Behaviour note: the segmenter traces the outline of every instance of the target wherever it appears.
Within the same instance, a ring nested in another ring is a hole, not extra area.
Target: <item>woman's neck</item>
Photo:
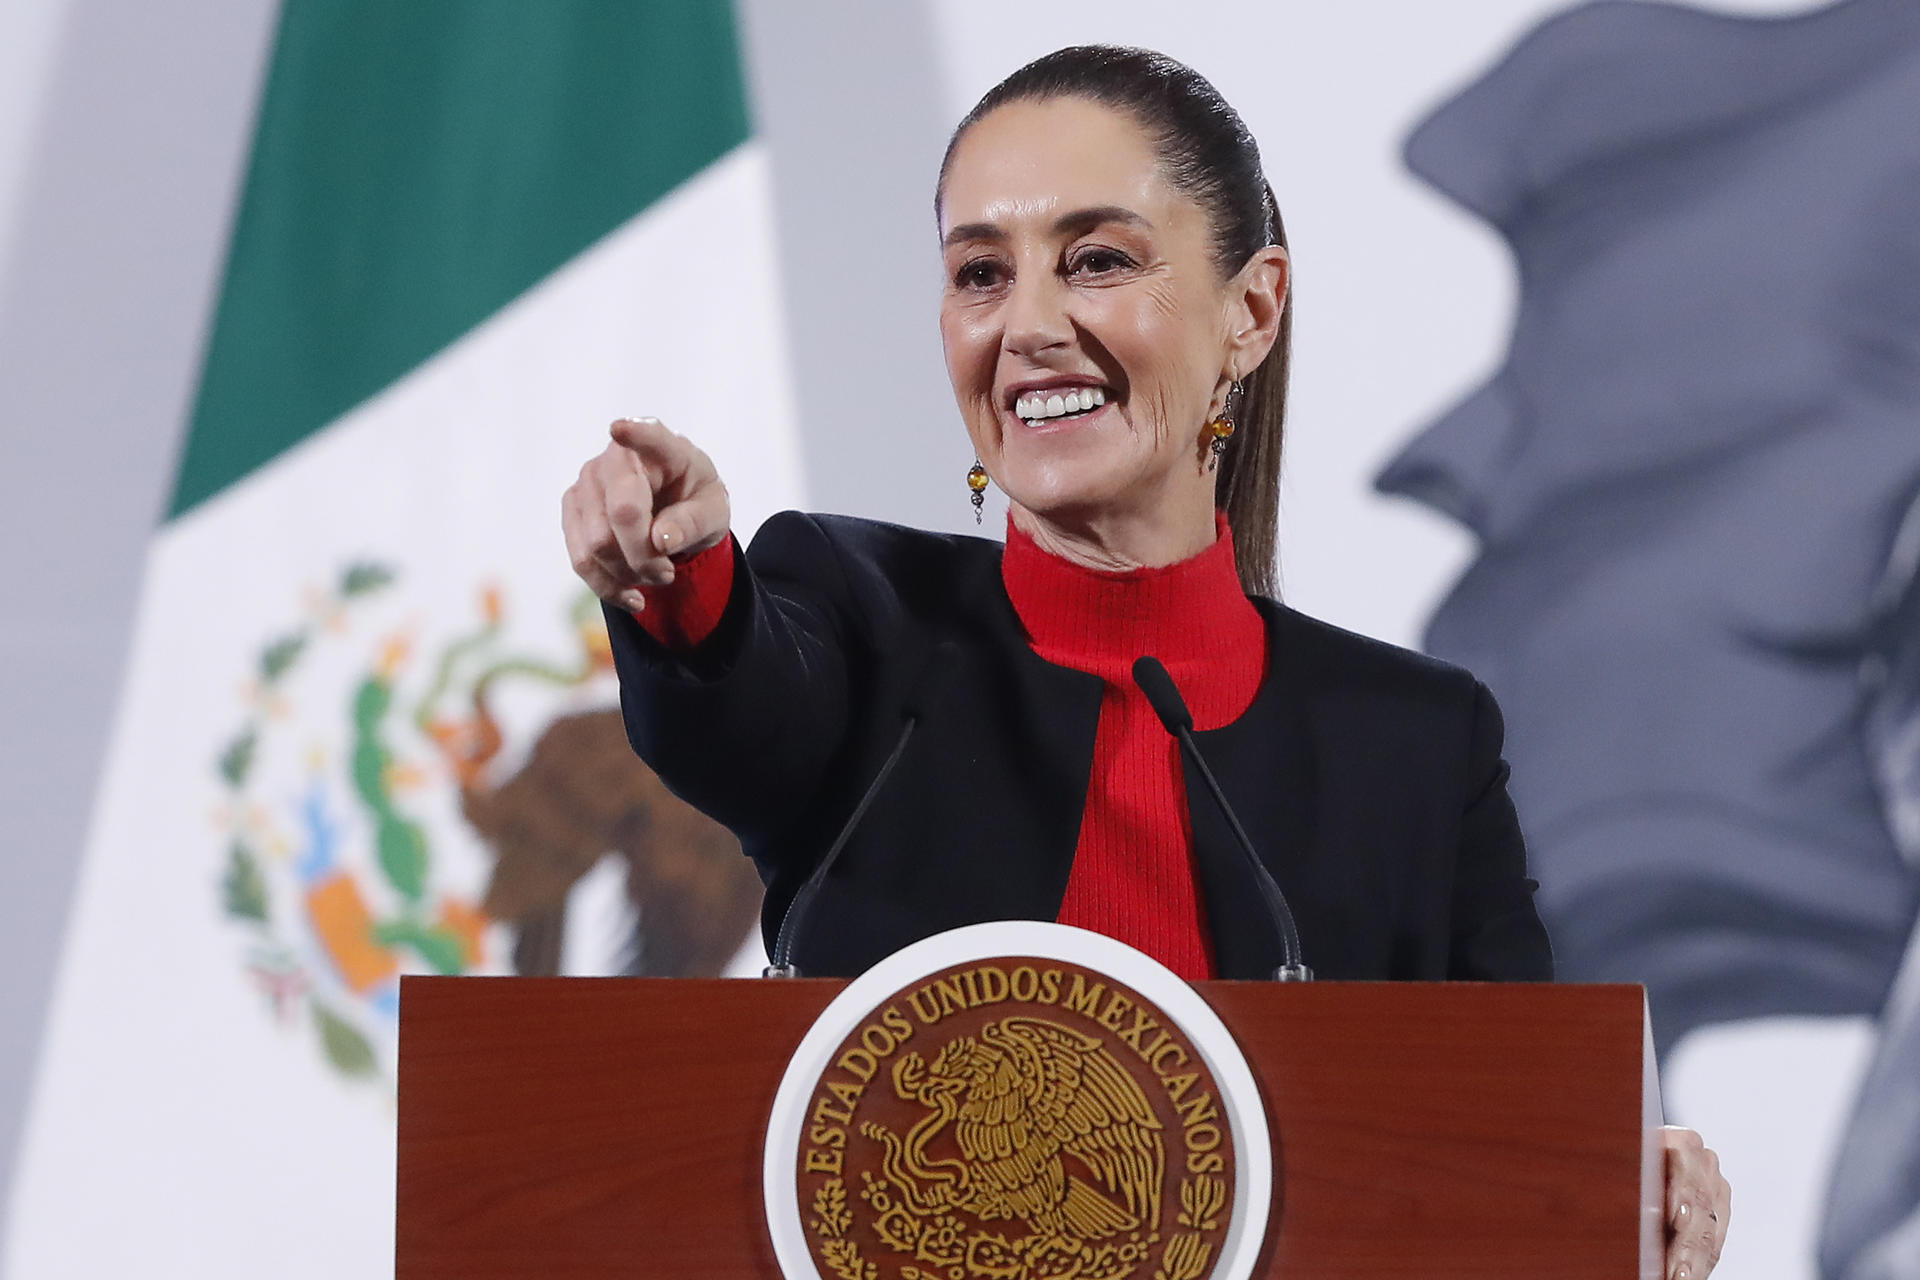
[[[1010,505],[1011,522],[1041,550],[1075,565],[1103,572],[1121,572],[1174,565],[1200,554],[1214,543],[1217,531],[1215,514],[1211,507],[1172,513],[1161,511],[1145,514],[1105,512],[1083,520],[1042,515],[1014,503]]]

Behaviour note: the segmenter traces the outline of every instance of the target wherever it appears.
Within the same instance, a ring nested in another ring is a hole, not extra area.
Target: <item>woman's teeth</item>
[[[1106,394],[1103,388],[1086,387],[1066,392],[1035,392],[1020,396],[1016,401],[1015,413],[1024,420],[1032,422],[1090,411],[1106,403]]]

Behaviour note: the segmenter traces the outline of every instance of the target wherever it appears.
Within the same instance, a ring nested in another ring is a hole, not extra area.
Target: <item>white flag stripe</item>
[[[764,156],[750,142],[621,229],[399,384],[162,532],[151,552],[127,695],[116,727],[21,1158],[7,1262],[14,1277],[144,1272],[156,1259],[206,1275],[374,1275],[391,1266],[392,1106],[379,1083],[346,1084],[325,1064],[308,1021],[277,1025],[246,972],[247,935],[218,911],[225,839],[210,815],[224,800],[215,767],[263,643],[301,614],[303,587],[329,582],[350,559],[382,559],[399,572],[390,596],[302,662],[292,729],[325,755],[344,753],[346,692],[389,626],[429,638],[470,628],[476,592],[488,580],[504,587],[515,649],[563,656],[578,647],[566,614],[578,592],[558,530],[558,496],[616,415],[651,411],[700,438],[729,480],[742,530],[802,499],[772,250]],[[435,880],[476,896],[487,871],[484,848],[460,823],[453,789],[438,787],[408,801],[434,840]],[[510,741],[553,710],[501,698]],[[262,790],[268,808],[298,801],[286,779]],[[332,705],[302,701],[308,688],[332,689]],[[610,701],[607,684],[574,696]],[[82,1224],[110,1211],[112,1230]]]

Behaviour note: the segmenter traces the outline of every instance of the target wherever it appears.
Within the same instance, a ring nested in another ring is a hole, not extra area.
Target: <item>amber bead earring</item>
[[[970,492],[970,501],[974,508],[977,526],[981,523],[986,489],[989,482],[989,475],[977,457],[967,475],[967,481]]]
[[[1229,387],[1220,413],[1206,425],[1210,435],[1207,469],[1210,473],[1215,470],[1236,429],[1235,416],[1242,393],[1242,384],[1236,380]]]

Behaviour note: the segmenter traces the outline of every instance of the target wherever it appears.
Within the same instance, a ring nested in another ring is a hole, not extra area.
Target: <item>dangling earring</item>
[[[984,503],[984,493],[989,481],[989,475],[977,457],[967,475],[967,481],[970,491],[970,500],[975,510],[976,526],[982,522],[982,511]]]
[[[1207,425],[1211,436],[1207,469],[1211,474],[1226,451],[1228,444],[1236,429],[1234,418],[1242,392],[1242,384],[1235,380],[1229,388],[1220,413]]]

